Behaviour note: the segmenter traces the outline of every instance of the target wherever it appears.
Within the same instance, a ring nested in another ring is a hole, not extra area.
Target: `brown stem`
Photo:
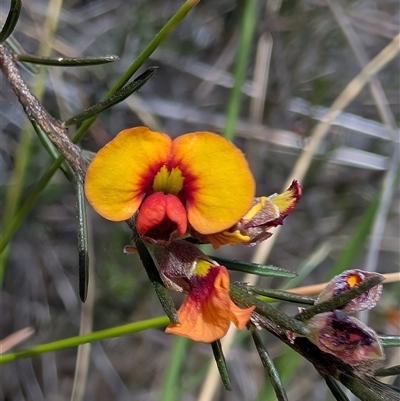
[[[86,160],[82,157],[80,148],[71,142],[70,138],[66,134],[67,130],[64,126],[63,122],[52,117],[42,105],[38,99],[33,95],[23,80],[13,59],[13,54],[7,46],[0,44],[0,68],[10,84],[25,112],[28,118],[39,126],[64,157],[74,173],[76,179],[82,180],[85,175],[87,164]]]

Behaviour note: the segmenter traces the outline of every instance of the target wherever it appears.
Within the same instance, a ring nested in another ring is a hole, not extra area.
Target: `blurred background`
[[[313,131],[338,96],[369,61],[381,51],[399,31],[399,4],[397,0],[340,1],[336,0],[258,0],[253,35],[233,141],[245,152],[257,182],[257,195],[269,195],[281,191]],[[302,179],[303,195],[294,212],[287,218],[266,263],[301,273],[294,285],[287,280],[260,279],[259,285],[268,288],[285,288],[322,282],[332,276],[336,261],[351,242],[360,241],[356,252],[352,247],[353,267],[387,273],[399,271],[399,184],[378,207],[369,227],[361,229],[361,240],[353,234],[368,217],[378,193],[387,186],[389,172],[398,161],[399,81],[400,64],[398,56],[376,76],[371,87],[367,85],[331,126],[314,156],[306,177]],[[78,295],[77,225],[74,188],[59,171],[14,235],[4,257],[1,311],[1,338],[28,326],[36,331],[19,349],[77,335],[80,330],[98,330],[163,315],[162,309],[137,256],[123,254],[122,249],[131,242],[129,228],[123,223],[112,223],[101,218],[88,206],[92,271],[84,318]],[[219,388],[200,399],[209,365],[213,363],[210,345],[184,342],[182,369],[174,394],[165,395],[163,388],[177,339],[160,329],[95,343],[76,374],[77,349],[73,348],[2,365],[0,400],[59,401],[70,400],[75,380],[75,400],[179,400],[260,401],[276,399],[248,333],[241,333],[227,357],[234,391]],[[136,94],[100,115],[81,143],[82,148],[95,152],[124,128],[143,124],[174,136],[198,130],[222,133],[234,80],[245,2],[230,0],[202,0],[156,50],[144,67],[159,66],[157,74]],[[22,68],[22,73],[29,86],[42,93],[43,104],[53,116],[65,120],[100,100],[183,2],[176,0],[92,0],[32,0],[25,3],[14,35],[27,52],[57,56],[84,56],[119,55],[119,62],[91,67],[48,67],[37,76]],[[32,129],[7,81],[0,76],[1,175],[1,200],[4,225],[52,162]],[[290,400],[334,400],[314,368],[268,334],[262,333],[268,349],[277,364]],[[380,304],[365,318],[378,333],[400,335],[398,283],[385,285]],[[229,246],[209,254],[250,261],[254,257],[255,247]],[[400,363],[397,349],[388,350],[387,367]],[[4,24],[10,1],[1,0],[0,19]],[[289,313],[296,313],[296,307],[281,305]],[[233,280],[243,279],[243,274],[233,273]],[[51,23],[57,32],[51,36]],[[176,296],[177,306],[183,298]]]

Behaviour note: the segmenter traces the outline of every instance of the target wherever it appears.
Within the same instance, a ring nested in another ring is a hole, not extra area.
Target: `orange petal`
[[[227,333],[231,320],[239,329],[243,329],[249,320],[251,312],[254,310],[254,306],[246,309],[242,309],[236,306],[231,300],[229,294],[229,276],[227,270],[224,266],[211,266],[206,276],[198,276],[190,279],[191,287],[192,287],[187,297],[178,312],[178,316],[179,324],[170,323],[165,332],[187,337],[195,341],[200,341],[209,343],[221,338]]]
[[[230,319],[235,325],[239,330],[242,330],[246,325],[250,319],[251,314],[255,308],[255,306],[252,306],[248,308],[242,309],[237,306],[231,301],[230,302],[230,307],[231,315]]]
[[[255,190],[255,183],[246,160],[241,151],[230,142],[221,136],[208,132],[195,132],[178,137],[173,141],[171,167],[178,166],[185,178],[184,189],[186,193],[188,216],[188,220],[195,230],[202,234],[212,234],[232,227],[251,207]]]
[[[210,269],[209,273],[203,278],[197,280],[196,287],[191,290],[178,312],[178,316],[179,324],[170,323],[165,332],[183,336],[191,339],[195,341],[212,342],[224,336],[228,330],[230,325],[230,308],[229,285],[229,277],[226,268],[218,266]]]
[[[155,175],[168,160],[172,141],[166,134],[151,131],[146,127],[136,127],[122,131],[98,152],[88,168],[85,181],[85,193],[89,202],[97,212],[105,218],[114,221],[120,221],[130,218],[137,210],[141,202],[143,195],[147,188],[151,186]]]

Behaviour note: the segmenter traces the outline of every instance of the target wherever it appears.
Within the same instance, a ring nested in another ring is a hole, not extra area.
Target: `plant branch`
[[[64,157],[74,173],[76,179],[83,180],[87,167],[87,163],[81,155],[81,151],[79,147],[73,144],[66,133],[67,131],[62,122],[52,117],[31,92],[23,80],[13,59],[13,54],[7,46],[0,44],[0,68],[11,86],[30,121],[38,125]]]

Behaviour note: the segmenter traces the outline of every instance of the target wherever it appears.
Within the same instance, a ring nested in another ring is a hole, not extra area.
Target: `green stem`
[[[94,332],[86,335],[71,337],[70,338],[36,346],[29,349],[6,354],[0,356],[0,364],[13,361],[17,359],[31,357],[45,353],[78,346],[83,344],[121,336],[138,332],[153,328],[158,328],[168,325],[169,319],[165,316],[155,318],[133,323]]]
[[[239,113],[242,87],[245,79],[247,65],[248,63],[255,26],[257,19],[257,0],[247,0],[244,6],[244,10],[240,32],[241,32],[237,57],[234,75],[234,85],[231,91],[228,103],[226,115],[226,121],[224,135],[228,140],[233,140],[235,132],[235,125]]]
[[[173,401],[179,399],[179,395],[177,391],[180,387],[178,382],[181,376],[182,363],[185,359],[186,351],[189,341],[187,338],[175,336],[174,341],[168,366],[166,370],[162,386],[160,393],[159,401]]]

